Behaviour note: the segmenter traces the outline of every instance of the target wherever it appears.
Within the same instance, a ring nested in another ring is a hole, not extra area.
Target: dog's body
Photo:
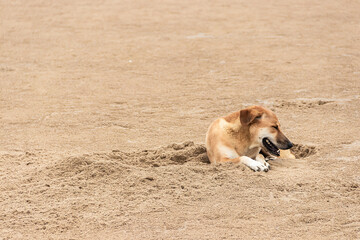
[[[263,156],[259,153],[262,149],[266,152],[276,156],[280,156],[280,149],[290,149],[293,145],[279,129],[279,122],[275,114],[271,111],[260,106],[253,106],[217,119],[210,125],[206,135],[206,145],[207,153],[211,163],[227,162],[242,163],[255,171],[269,171],[269,165],[265,160]],[[289,151],[286,155],[293,159],[292,155]]]

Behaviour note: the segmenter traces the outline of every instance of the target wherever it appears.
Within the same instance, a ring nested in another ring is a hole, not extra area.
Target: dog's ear
[[[257,110],[258,109],[249,108],[240,111],[240,120],[241,124],[245,126],[250,124],[256,120],[261,118],[262,114],[262,113]]]

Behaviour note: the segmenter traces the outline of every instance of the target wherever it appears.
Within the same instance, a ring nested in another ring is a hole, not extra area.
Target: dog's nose
[[[289,141],[288,144],[288,149],[292,148],[293,147],[293,143]]]

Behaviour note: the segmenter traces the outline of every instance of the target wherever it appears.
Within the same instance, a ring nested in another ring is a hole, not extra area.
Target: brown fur
[[[254,160],[257,159],[260,151],[264,147],[261,143],[260,137],[264,135],[264,134],[273,140],[276,146],[281,149],[287,149],[293,145],[280,130],[280,124],[277,117],[272,111],[260,106],[253,106],[217,119],[210,125],[206,135],[206,143],[207,153],[211,163],[215,163],[231,161],[236,163],[241,162],[241,157],[244,156],[248,157]],[[288,149],[284,155],[292,159],[293,156]],[[284,156],[283,152],[280,156]]]

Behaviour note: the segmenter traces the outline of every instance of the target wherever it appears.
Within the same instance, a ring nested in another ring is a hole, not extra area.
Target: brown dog
[[[280,131],[280,124],[276,116],[272,111],[260,106],[253,106],[217,119],[210,125],[206,135],[206,145],[207,153],[211,163],[227,162],[242,163],[255,171],[268,171],[270,166],[259,153],[262,148],[265,152],[275,156],[280,156],[280,149],[290,149],[293,145],[284,134]],[[285,155],[291,158],[295,158],[290,152]]]

